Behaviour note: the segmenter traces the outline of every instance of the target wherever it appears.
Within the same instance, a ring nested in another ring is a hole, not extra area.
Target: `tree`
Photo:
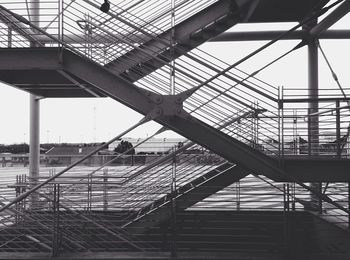
[[[134,155],[135,153],[135,149],[133,147],[132,143],[131,143],[128,141],[126,141],[122,140],[114,150],[114,152],[118,153],[119,154],[126,153],[124,154],[130,155]],[[126,152],[127,151],[129,152]]]

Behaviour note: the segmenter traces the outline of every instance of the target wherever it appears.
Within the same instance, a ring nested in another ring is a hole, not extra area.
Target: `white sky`
[[[68,98],[64,99],[42,99],[41,104],[41,118],[40,135],[42,143],[48,142],[81,142],[106,141],[115,136],[142,118],[139,114],[109,98],[91,98],[85,99],[79,98]],[[29,137],[29,94],[4,84],[0,83],[0,109],[1,113],[0,134],[0,143],[28,143]],[[257,76],[276,86],[307,88],[307,55],[305,47],[288,56]],[[343,86],[349,88],[350,84],[350,40],[322,40],[321,43]],[[264,42],[247,42],[243,43],[233,42],[223,42],[221,43],[207,43],[201,47],[206,51],[225,61],[232,63],[262,45]],[[242,64],[239,68],[249,73],[254,71],[275,57],[296,45],[297,41],[280,41],[261,54]],[[323,60],[320,55],[319,78],[321,88],[336,87]],[[291,28],[292,24],[285,24],[281,25],[237,25],[231,30],[258,30],[287,29]],[[160,126],[155,123],[149,123],[126,135],[132,137],[145,137],[154,133]],[[330,29],[350,29],[350,16],[347,15]],[[174,133],[166,132],[159,137],[171,137],[176,136]]]

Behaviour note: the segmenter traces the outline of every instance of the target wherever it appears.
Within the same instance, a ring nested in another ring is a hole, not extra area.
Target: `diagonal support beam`
[[[86,59],[65,50],[62,51],[62,55],[58,55],[57,49],[51,50],[57,55],[57,59],[62,60],[63,69],[75,76],[87,82],[112,98],[143,114],[152,114],[156,112],[153,116],[157,116],[154,120],[195,142],[209,149],[228,160],[248,169],[252,173],[264,175],[271,179],[276,180],[283,179],[296,182],[307,190],[311,190],[299,180],[298,181],[280,167],[278,161],[260,152],[233,138],[213,127],[191,116],[184,111],[179,114],[169,115],[157,114],[157,97],[154,93],[143,90],[123,80],[102,67]],[[318,196],[348,213],[348,210],[334,202],[329,198],[313,190]],[[26,50],[30,53],[36,50],[30,49]],[[158,95],[161,103],[162,96]],[[0,62],[1,60],[1,50],[0,52]],[[0,212],[4,209],[3,207]]]
[[[106,65],[107,68],[113,69],[117,73],[135,81],[154,71],[163,66],[173,59],[185,54],[192,49],[198,46],[210,38],[215,36],[233,26],[241,19],[239,7],[234,0],[220,0],[215,3],[183,21],[175,26],[174,31],[175,31],[176,47],[174,53],[171,53],[169,40],[173,30],[168,30],[156,37],[148,34],[148,33],[138,28],[139,32],[150,38],[150,39],[140,46]],[[120,19],[112,14],[109,14],[116,19]],[[141,64],[142,69],[139,68]],[[144,51],[147,50],[148,54]],[[248,2],[245,0],[242,2]]]
[[[128,233],[136,233],[143,232],[152,227],[160,222],[169,218],[171,213],[170,207],[172,199],[176,199],[176,207],[180,210],[184,210],[190,207],[230,185],[239,181],[250,173],[242,167],[228,163],[225,163],[215,169],[208,172],[202,176],[181,187],[172,194],[168,194],[151,204],[142,209],[135,218],[123,226]]]
[[[347,14],[350,10],[350,0],[346,0],[341,4],[332,12],[310,30],[310,35],[314,37],[316,37],[329,28]]]

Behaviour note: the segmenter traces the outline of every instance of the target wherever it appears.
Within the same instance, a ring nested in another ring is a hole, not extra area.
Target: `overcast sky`
[[[67,98],[65,99],[42,99],[41,104],[41,142],[81,142],[106,141],[140,120],[143,116],[109,98],[97,98],[80,99]],[[1,113],[0,134],[0,143],[18,143],[29,142],[29,94],[7,85],[0,83],[0,109]],[[293,87],[307,87],[307,55],[305,47],[288,56],[262,73],[259,77],[276,86]],[[350,88],[350,40],[323,40],[321,43],[341,82],[344,87]],[[243,43],[233,42],[227,43],[207,43],[201,46],[206,51],[228,62],[232,63],[262,45],[264,42],[249,42]],[[296,45],[297,41],[280,41],[259,55],[242,64],[239,68],[251,73],[274,57],[276,57]],[[256,30],[287,29],[291,28],[293,24],[271,25],[238,25],[231,29],[235,31],[244,30]],[[320,88],[336,87],[322,58],[320,56]],[[149,123],[128,134],[131,137],[145,137],[154,133],[160,126],[155,123]],[[348,15],[331,28],[333,29],[350,29],[350,17]],[[174,133],[166,132],[159,137],[169,137],[176,136]]]

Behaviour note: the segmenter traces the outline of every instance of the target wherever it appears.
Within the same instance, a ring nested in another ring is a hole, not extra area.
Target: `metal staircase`
[[[111,4],[111,11],[106,14],[99,11],[99,1],[81,0],[83,1],[60,2],[59,14],[36,26],[20,7],[14,14],[9,3],[0,7],[1,29],[5,27],[13,34],[15,41],[8,37],[8,48],[0,50],[0,79],[32,93],[44,96],[84,96],[109,97],[146,116],[137,126],[142,125],[144,121],[153,120],[196,143],[195,149],[204,151],[200,154],[185,153],[194,143],[185,144],[184,148],[173,148],[162,158],[140,165],[127,167],[122,175],[98,176],[107,164],[81,176],[69,176],[74,164],[56,175],[45,179],[35,188],[29,182],[27,188],[15,198],[4,195],[7,203],[1,210],[0,249],[9,250],[18,246],[25,251],[41,251],[57,253],[55,247],[65,252],[82,251],[153,251],[152,246],[141,239],[174,217],[179,211],[186,216],[188,209],[221,191],[250,174],[263,175],[272,180],[298,183],[301,195],[309,192],[317,194],[321,204],[327,203],[347,213],[346,206],[321,191],[310,188],[303,182],[325,180],[324,176],[313,176],[300,170],[305,166],[309,172],[320,168],[310,160],[305,162],[284,158],[284,124],[294,117],[284,117],[285,108],[279,89],[255,77],[261,70],[249,74],[236,68],[244,59],[230,65],[199,49],[200,45],[238,23],[260,18],[253,13],[260,8],[256,1],[246,0],[191,1],[186,0],[176,1],[172,9],[168,5],[145,1],[122,1],[117,5]],[[290,197],[297,203],[303,200],[288,191],[277,189],[277,198],[283,198],[285,216],[289,214]],[[16,211],[19,203],[27,201],[35,193],[41,203],[37,209],[24,205],[21,211]],[[342,168],[339,180],[346,179],[344,166],[350,164],[346,161],[337,168]],[[206,154],[210,159],[210,163],[200,161]],[[115,214],[115,219],[109,222],[109,213]],[[148,11],[153,9],[155,15],[147,16]],[[15,233],[10,234],[12,226],[16,228]],[[328,166],[339,165],[337,160]],[[18,73],[23,73],[23,78],[17,78]],[[279,244],[274,239],[272,248]],[[21,57],[21,65],[15,58]],[[174,16],[179,18],[169,22]]]
[[[172,28],[160,34],[145,42],[138,46],[139,48],[130,51],[105,65],[109,69],[127,79],[135,81],[149,74],[182,55],[183,55],[210,39],[218,35],[236,24],[241,18],[241,14],[235,1],[226,0],[224,1],[217,1],[199,12],[182,21]],[[175,45],[171,45],[171,38],[176,36],[176,41]],[[172,33],[176,34],[173,37]]]
[[[222,189],[227,186],[243,178],[247,175],[246,171],[238,166],[228,163],[223,163],[223,164],[188,183],[180,187],[176,190],[153,202],[136,212],[129,222],[122,226],[131,233],[140,233],[144,232],[149,228],[157,224],[162,221],[169,219],[171,215],[173,204],[175,201],[175,207],[180,211],[184,210],[192,206],[198,202]]]

